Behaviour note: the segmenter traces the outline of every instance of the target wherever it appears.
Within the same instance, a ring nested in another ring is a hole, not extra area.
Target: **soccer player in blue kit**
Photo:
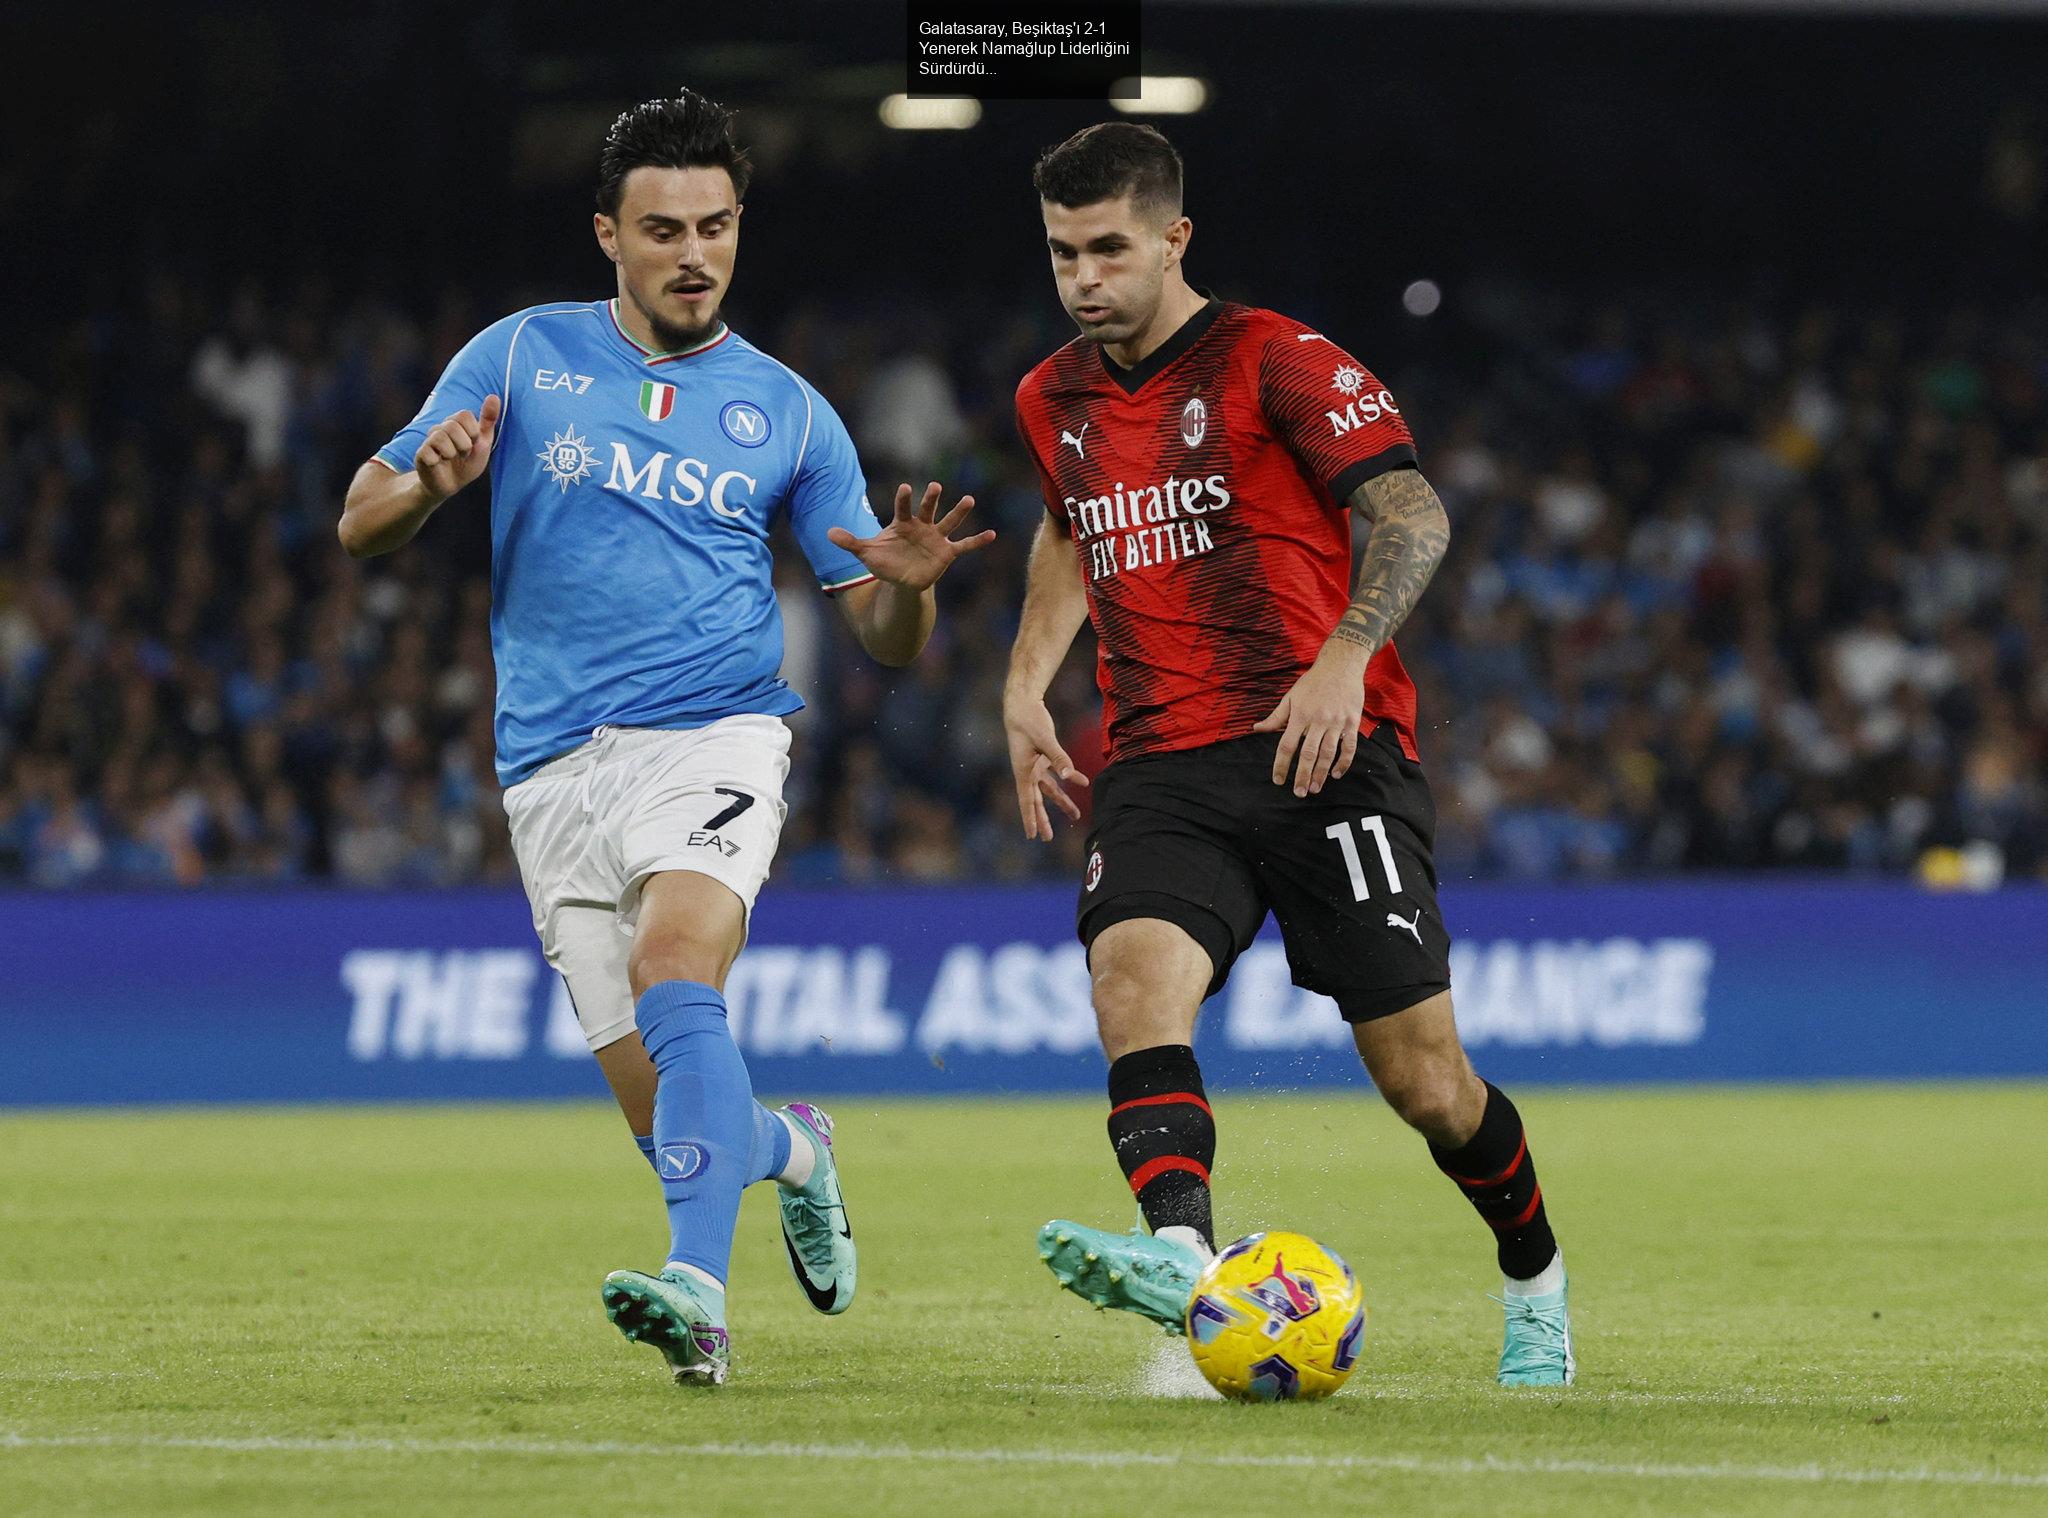
[[[814,1309],[840,1313],[855,1294],[856,1264],[826,1114],[803,1102],[773,1112],[757,1102],[721,996],[779,837],[791,733],[782,719],[803,704],[779,677],[783,636],[771,579],[770,527],[781,517],[870,656],[900,666],[920,652],[935,622],[934,583],[959,555],[985,545],[993,532],[953,539],[972,497],[939,514],[940,486],[900,487],[886,527],[870,511],[855,449],[840,419],[812,386],[723,324],[750,165],[726,109],[689,90],[627,110],[612,124],[600,156],[595,237],[617,270],[615,299],[534,306],[493,323],[456,355],[415,419],[356,472],[338,530],[344,548],[358,558],[405,545],[444,501],[490,471],[497,767],[521,873],[545,956],[565,978],[583,1030],[665,1194],[672,1240],[661,1272],[614,1271],[602,1286],[607,1313],[628,1338],[658,1347],[679,1383],[722,1383],[731,1364],[724,1295],[742,1189],[774,1178],[791,1269]]]

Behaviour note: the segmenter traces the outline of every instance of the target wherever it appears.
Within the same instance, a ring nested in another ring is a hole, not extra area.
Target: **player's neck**
[[[634,301],[622,295],[612,303],[621,328],[632,341],[649,354],[660,355],[685,352],[702,346],[721,332],[725,326],[721,317],[715,317],[708,326],[695,333],[657,333],[651,322]]]
[[[1124,369],[1134,368],[1169,339],[1207,304],[1207,298],[1187,284],[1184,279],[1177,278],[1165,290],[1160,305],[1153,318],[1142,331],[1123,344],[1104,344],[1104,350],[1112,361]]]

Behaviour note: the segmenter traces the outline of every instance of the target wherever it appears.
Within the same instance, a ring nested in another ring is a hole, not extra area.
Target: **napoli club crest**
[[[1200,445],[1206,434],[1208,415],[1206,406],[1200,396],[1196,395],[1190,398],[1183,410],[1180,420],[1180,434],[1186,446],[1192,449]]]
[[[1084,890],[1092,892],[1099,884],[1103,870],[1103,860],[1100,850],[1091,851],[1086,868]]]
[[[771,426],[765,413],[758,407],[744,401],[736,401],[726,404],[720,414],[720,427],[733,442],[743,447],[759,447],[767,441],[771,432]]]

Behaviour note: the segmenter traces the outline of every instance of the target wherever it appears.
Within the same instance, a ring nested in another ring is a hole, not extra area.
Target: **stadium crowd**
[[[2048,326],[2040,311],[1783,306],[1772,297],[1645,291],[1612,305],[1484,282],[1456,291],[1380,371],[1414,423],[1424,468],[1453,514],[1452,555],[1398,643],[1421,691],[1424,748],[1439,800],[1438,866],[1447,877],[1567,878],[1763,868],[2048,877]],[[218,292],[163,275],[135,309],[78,321],[35,374],[0,375],[0,880],[48,887],[331,879],[364,885],[490,882],[515,875],[492,765],[486,509],[480,494],[452,502],[404,552],[357,564],[339,551],[332,527],[349,473],[413,414],[448,354],[499,312],[454,293],[426,314],[304,287]],[[1005,758],[999,693],[1039,502],[1009,422],[1015,378],[1065,337],[1047,300],[1018,311],[800,312],[747,333],[818,383],[854,429],[879,503],[902,478],[974,492],[1001,540],[946,580],[934,644],[910,669],[885,671],[862,657],[790,544],[778,553],[789,681],[804,695],[778,880],[1073,877],[1078,830],[1050,849],[1021,840]],[[1101,763],[1086,631],[1051,697],[1077,761]],[[1371,331],[1331,331],[1373,364]]]

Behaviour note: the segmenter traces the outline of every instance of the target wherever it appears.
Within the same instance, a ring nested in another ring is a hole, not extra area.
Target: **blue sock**
[[[636,1024],[658,1075],[652,1141],[656,1168],[672,1225],[668,1262],[692,1265],[722,1282],[727,1281],[734,1228],[742,1189],[787,1168],[791,1137],[782,1121],[754,1100],[748,1070],[729,1029],[725,1001],[715,988],[677,979],[650,986],[636,1003]]]
[[[633,1135],[636,1144],[651,1167],[659,1174],[659,1169],[656,1159],[656,1149],[654,1137],[650,1135]]]

